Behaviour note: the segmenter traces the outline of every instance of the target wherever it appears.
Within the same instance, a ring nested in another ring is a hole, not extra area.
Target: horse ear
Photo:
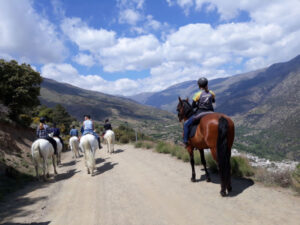
[[[182,103],[182,100],[180,96],[178,98],[180,103],[181,101]]]

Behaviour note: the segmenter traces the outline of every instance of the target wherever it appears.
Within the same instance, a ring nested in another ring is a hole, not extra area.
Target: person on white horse
[[[80,157],[79,150],[79,137],[78,139],[79,134],[77,128],[76,130],[74,125],[73,125],[71,130],[70,131],[70,137],[69,144],[70,148],[73,153],[73,159],[75,155],[75,158]]]
[[[104,128],[103,137],[107,144],[107,152],[109,153],[113,153],[114,151],[114,147],[115,135],[113,131],[112,132],[112,127],[109,121],[109,119],[106,119],[105,121]]]
[[[49,127],[46,123],[46,121],[45,117],[41,117],[40,120],[40,124],[37,128],[36,135],[38,139],[45,139],[51,143],[53,147],[54,151],[54,154],[57,155],[57,144],[55,140],[51,137],[48,135],[51,133],[51,129]]]
[[[94,132],[94,128],[93,123],[90,116],[89,115],[85,115],[85,120],[83,124],[82,131],[82,135],[80,139],[80,148],[83,150],[85,159],[85,164],[87,168],[87,173],[92,175],[93,177],[93,172],[95,168],[95,154],[96,150],[102,148],[100,144],[99,136]]]
[[[48,158],[52,156],[52,160],[54,171],[54,173],[57,174],[55,160],[55,153],[57,156],[57,150],[56,141],[48,135],[51,133],[49,128],[45,123],[46,119],[43,117],[41,118],[40,119],[40,123],[38,127],[37,126],[37,130],[36,134],[38,139],[34,141],[31,147],[31,152],[36,172],[36,176],[39,180],[38,166],[41,159],[43,160],[43,177],[45,181],[46,181],[49,176],[48,167]]]
[[[90,115],[86,115],[85,114],[84,119],[82,130],[82,136],[84,136],[86,134],[91,134],[95,136],[98,141],[99,150],[100,149],[102,148],[100,140],[100,138],[96,132],[94,132],[94,125]]]
[[[60,130],[61,129],[57,128],[55,121],[53,124],[53,126],[54,127],[50,128],[50,130],[53,134],[53,137],[57,137],[60,141],[62,145],[62,150],[64,148],[64,144],[62,138],[60,136]]]

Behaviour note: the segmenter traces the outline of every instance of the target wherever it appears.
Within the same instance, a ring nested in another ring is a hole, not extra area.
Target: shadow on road
[[[107,162],[105,163],[101,166],[97,168],[95,174],[94,172],[94,176],[99,175],[106,172],[107,171],[108,171],[114,168],[114,166],[118,165],[118,163],[115,163]]]
[[[120,149],[118,149],[114,151],[114,154],[116,154],[124,152],[124,150]]]
[[[231,192],[226,196],[230,197],[234,197],[240,194],[245,190],[251,186],[254,185],[254,181],[252,179],[244,178],[240,178],[232,177],[232,192]],[[220,179],[219,175],[214,173],[210,172],[211,181],[212,183],[220,185]],[[206,177],[205,174],[202,174],[200,178],[195,181],[198,182],[206,181]]]
[[[73,160],[67,163],[61,163],[59,167],[72,166],[76,164],[76,162],[77,161]]]
[[[47,225],[51,223],[51,221],[46,221],[48,222],[40,222],[26,223],[5,223],[2,225]]]
[[[50,178],[47,182],[39,181],[33,181],[29,182],[24,188],[17,191],[8,195],[3,199],[1,199],[0,204],[0,225],[2,219],[13,217],[13,218],[18,217],[26,216],[35,213],[31,211],[24,209],[27,206],[32,205],[39,201],[46,201],[49,196],[42,196],[34,198],[26,197],[27,194],[36,190],[36,189],[40,189],[45,188],[52,184],[68,179],[72,177],[77,173],[81,171],[71,168],[66,172],[60,173],[55,176],[51,173],[51,168],[50,171]],[[32,224],[48,224],[51,222],[42,222],[40,223],[29,223]],[[74,164],[70,163],[65,163],[65,166],[71,167]],[[28,224],[26,223],[4,223],[7,224]]]

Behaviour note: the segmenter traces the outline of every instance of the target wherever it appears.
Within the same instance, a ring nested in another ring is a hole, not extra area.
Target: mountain
[[[258,155],[275,159],[289,158],[299,160],[300,158],[300,55],[287,62],[273,64],[269,67],[254,71],[225,78],[217,79],[209,81],[209,88],[216,93],[216,101],[215,110],[227,114],[233,118],[237,128],[235,145],[238,149],[252,152]],[[154,93],[144,100],[145,104],[150,105],[173,112],[175,112],[178,101],[178,96],[191,98],[198,89],[196,81],[188,81],[170,87],[160,92]]]
[[[174,114],[152,107],[143,105],[128,99],[105,94],[99,92],[82,89],[68,84],[56,82],[56,81],[44,78],[44,79],[41,85],[40,98],[41,103],[49,107],[53,107],[57,104],[63,105],[69,113],[80,121],[82,121],[84,114],[90,114],[94,120],[103,122],[106,118],[110,118],[114,126],[116,126],[122,123],[126,122],[138,130],[154,136],[165,138],[174,138],[174,136],[179,135],[180,131],[178,120]]]

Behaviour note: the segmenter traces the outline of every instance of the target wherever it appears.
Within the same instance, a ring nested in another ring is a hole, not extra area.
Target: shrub
[[[19,124],[22,126],[27,127],[29,127],[32,121],[32,119],[29,115],[25,114],[20,114],[18,120],[19,120]]]
[[[126,136],[121,136],[120,141],[122,144],[126,144],[129,143],[129,138]]]
[[[151,143],[147,142],[145,144],[146,149],[150,149],[154,147],[155,146]]]
[[[248,159],[244,157],[238,156],[233,156],[231,159],[231,171],[232,175],[239,177],[252,176],[254,175],[254,171],[250,164],[249,163]]]
[[[143,143],[139,141],[140,142],[136,142],[134,146],[136,147],[134,148],[141,148],[143,145]]]
[[[216,162],[213,158],[211,154],[205,154],[205,158],[207,163],[207,165],[211,171],[216,173],[217,171],[218,173],[218,168]]]

